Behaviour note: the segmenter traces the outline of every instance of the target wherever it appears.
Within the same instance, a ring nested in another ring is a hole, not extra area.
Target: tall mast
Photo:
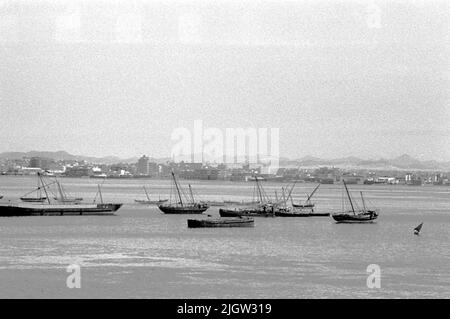
[[[288,197],[291,197],[291,201],[292,199],[291,195],[293,191],[296,184],[296,182],[294,182],[288,194],[287,200],[288,199],[290,198]]]
[[[40,186],[40,178],[38,178],[37,180],[37,184],[38,188],[37,186],[38,194],[37,193],[39,199],[40,198],[42,197],[42,194]]]
[[[58,180],[57,182],[58,190],[60,194],[60,198],[61,196],[60,200],[63,201],[64,201],[65,197],[63,192],[62,189],[61,185],[60,184]]]
[[[366,212],[366,208],[364,199],[362,191],[360,192],[363,205],[364,212]]]
[[[352,202],[351,197],[348,190],[347,186],[345,182],[345,180],[343,180],[343,181],[347,195],[349,199],[352,209],[353,213],[355,213],[354,207]]]
[[[192,202],[193,206],[195,203],[195,202],[193,194],[191,185],[189,183],[189,189]]]
[[[100,184],[98,184],[98,190],[101,202],[103,205],[103,200],[101,190]]]
[[[45,192],[48,203],[51,204],[50,199],[47,192],[46,188],[46,184],[45,186],[43,180],[42,182],[42,177],[40,173],[38,171],[37,175],[38,173],[38,177],[43,187],[44,191]]]
[[[144,185],[143,188],[144,190],[148,201],[150,201],[150,198]]]
[[[183,206],[183,203],[179,188],[179,187],[176,180],[174,172],[172,170],[172,174],[175,186],[177,191],[181,206]]]
[[[320,185],[319,183],[310,195],[308,195],[306,202],[310,202],[309,201],[320,186]]]
[[[255,181],[256,183],[259,196],[260,203],[262,204],[263,202],[263,197],[262,195],[260,186],[258,181],[258,177],[256,175],[255,177]]]

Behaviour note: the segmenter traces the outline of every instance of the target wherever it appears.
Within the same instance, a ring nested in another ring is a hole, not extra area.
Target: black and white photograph
[[[176,300],[168,313],[206,317],[252,314],[270,315],[277,311],[275,300],[336,299],[450,299],[450,2],[443,0],[208,0],[0,0],[0,299],[143,299]],[[214,299],[218,306],[207,305]]]

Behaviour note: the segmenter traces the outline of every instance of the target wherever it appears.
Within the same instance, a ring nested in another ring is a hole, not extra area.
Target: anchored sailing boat
[[[304,205],[296,205],[293,203],[292,194],[293,188],[294,190],[295,182],[289,192],[287,197],[285,197],[284,189],[282,190],[283,198],[283,205],[279,205],[276,210],[275,215],[279,217],[316,217],[329,216],[329,213],[321,212],[314,212],[314,204],[309,201],[312,196],[321,184],[317,186],[311,195],[308,195],[308,198]],[[291,207],[287,207],[286,203],[289,198],[291,199]]]
[[[24,202],[37,203],[42,203],[46,201],[47,199],[47,197],[43,196],[42,193],[43,185],[41,185],[41,179],[39,173],[38,175],[37,184],[37,188],[25,194],[21,197],[20,196],[20,200]],[[35,195],[37,196],[31,197],[27,196],[33,193],[37,194]]]
[[[254,179],[255,183],[254,195],[256,194],[258,197],[258,201],[252,201],[256,204],[251,205],[247,207],[241,207],[227,208],[219,209],[219,213],[221,217],[236,217],[243,216],[266,217],[275,217],[275,208],[276,204],[272,203],[262,187],[259,182],[260,179],[255,177]]]
[[[147,200],[141,200],[135,199],[135,202],[142,204],[156,204],[156,205],[164,203],[168,201],[168,199],[163,199],[159,198],[159,200],[151,200],[149,195],[147,191],[145,186],[143,186],[143,188],[147,198]]]
[[[65,215],[112,215],[123,205],[120,203],[104,203],[101,193],[100,186],[98,184],[98,194],[100,194],[101,203],[97,204],[94,200],[94,204],[76,203],[70,203],[58,201],[51,202],[55,199],[50,198],[47,190],[49,186],[56,183],[56,182],[45,184],[40,173],[38,176],[40,182],[39,187],[45,194],[45,202],[9,203],[0,204],[0,216],[20,216]]]
[[[332,218],[338,223],[371,223],[378,217],[379,213],[377,210],[367,210],[362,192],[360,192],[363,205],[363,209],[355,210],[354,204],[351,197],[346,184],[344,180],[343,182],[347,196],[351,206],[351,211],[345,211],[331,214]]]
[[[183,201],[182,194],[181,194],[183,190],[179,186],[175,176],[174,172],[172,172],[173,182],[177,195],[176,194],[177,200],[175,203],[162,204],[158,206],[161,211],[166,214],[200,214],[207,210],[209,207],[206,203],[196,202],[194,198],[191,186],[189,184],[190,196],[190,201]]]
[[[311,199],[320,186],[320,184],[318,184],[311,194],[307,194],[307,198],[305,202],[302,204],[296,204],[292,203],[292,206],[296,208],[312,208],[316,205],[315,204],[311,202]]]

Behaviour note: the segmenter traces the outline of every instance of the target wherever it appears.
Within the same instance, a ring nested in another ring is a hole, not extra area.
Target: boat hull
[[[168,206],[160,205],[159,208],[164,214],[201,214],[209,208],[210,207],[200,206]]]
[[[42,203],[48,200],[47,199],[46,197],[37,198],[33,198],[21,197],[20,200],[24,202],[35,203]]]
[[[188,228],[216,228],[223,227],[221,228],[238,227],[254,227],[254,219],[250,218],[219,218],[217,219],[208,219],[202,220],[188,219],[187,222]]]
[[[314,208],[315,204],[304,204],[306,205],[298,204],[293,204],[292,206],[295,208]]]
[[[219,213],[221,217],[272,217],[276,215],[271,211],[265,211],[261,209],[219,209]]]
[[[164,203],[168,201],[169,200],[159,200],[155,201],[141,200],[135,200],[135,202],[140,204],[155,205],[159,205]]]
[[[0,205],[0,217],[21,216],[43,216],[56,215],[60,216],[65,215],[113,215],[123,204],[107,204],[88,204],[84,205],[80,204],[74,205],[59,205],[47,204],[43,205],[39,204],[17,205],[8,204],[4,205]]]
[[[375,211],[370,211],[366,213],[353,214],[351,213],[336,213],[331,215],[334,220],[338,223],[373,223],[377,219],[378,215]]]
[[[312,213],[314,212],[308,213],[295,213],[281,212],[277,212],[276,211],[275,216],[280,217],[326,217],[330,216],[330,213]]]

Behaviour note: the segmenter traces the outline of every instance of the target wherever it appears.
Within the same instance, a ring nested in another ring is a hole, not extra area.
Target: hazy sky
[[[116,1],[0,1],[0,151],[65,150],[74,154],[129,157],[145,154],[157,157],[169,156],[172,145],[171,132],[178,127],[193,129],[194,120],[202,120],[205,127],[227,128],[248,127],[280,128],[280,156],[294,158],[310,155],[331,158],[354,155],[364,158],[394,157],[406,153],[421,159],[450,160],[450,13],[447,1]]]

